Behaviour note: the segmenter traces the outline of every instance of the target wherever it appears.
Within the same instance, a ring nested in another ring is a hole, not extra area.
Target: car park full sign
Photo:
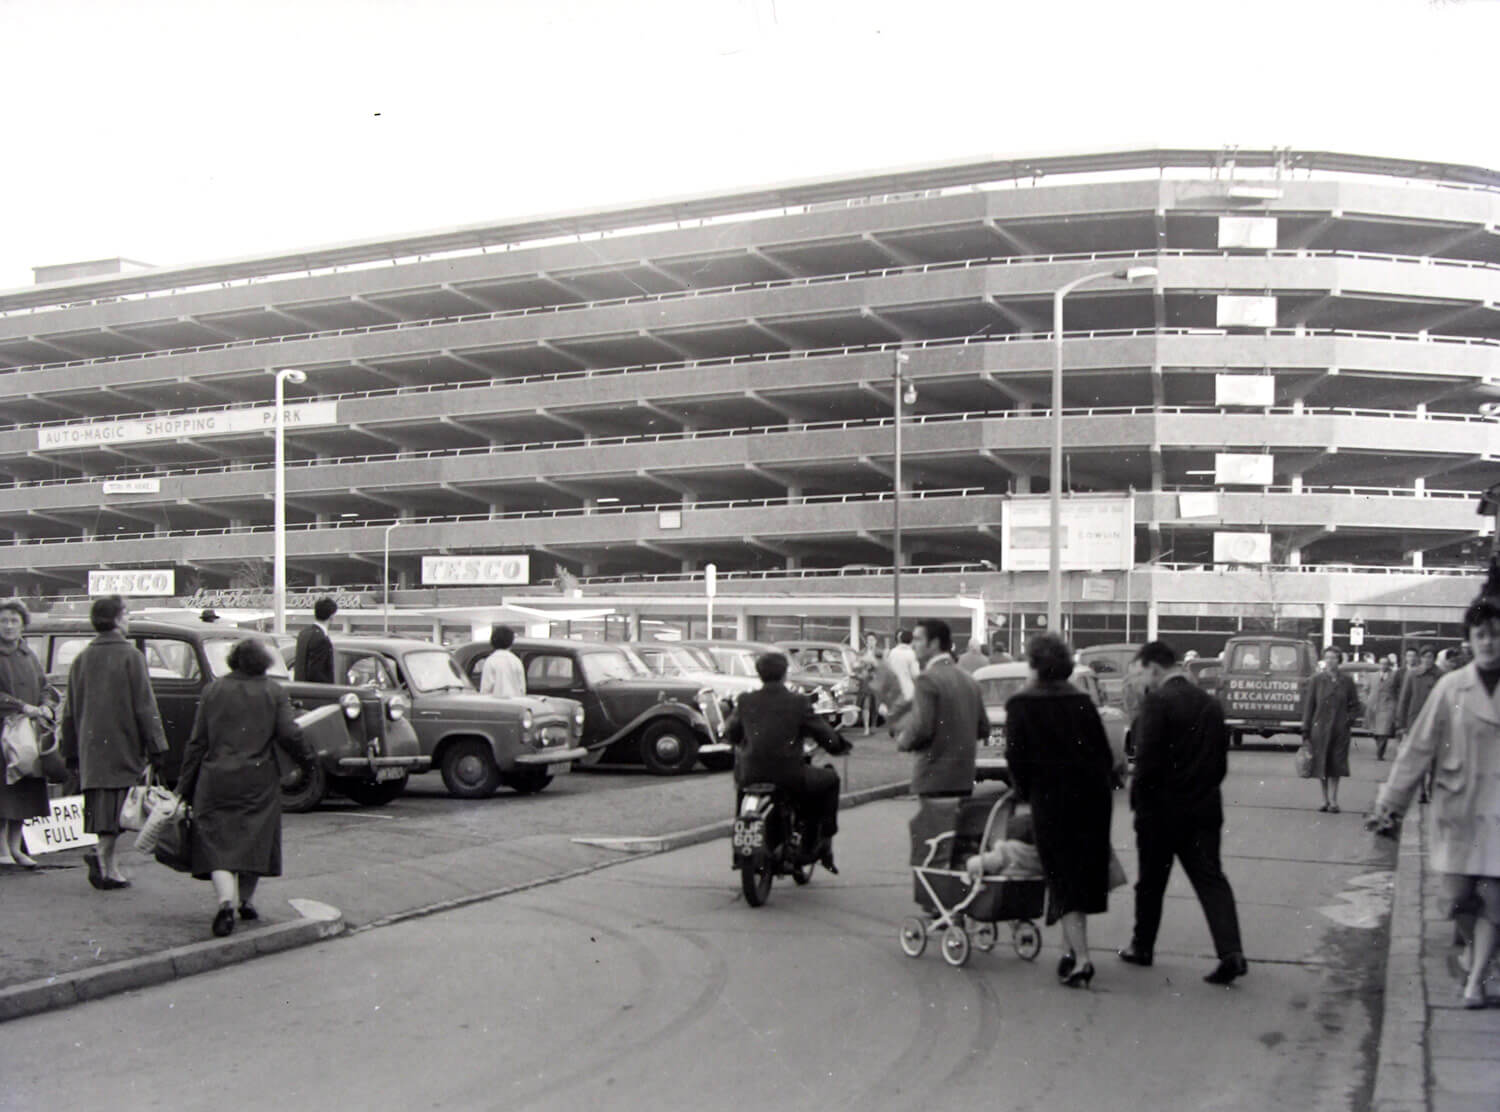
[[[72,795],[51,799],[50,814],[26,820],[22,829],[28,855],[36,855],[98,844],[97,835],[83,832],[83,795]]]
[[[422,581],[424,585],[436,586],[453,585],[524,585],[530,582],[529,555],[495,555],[453,556],[423,556],[422,561]]]

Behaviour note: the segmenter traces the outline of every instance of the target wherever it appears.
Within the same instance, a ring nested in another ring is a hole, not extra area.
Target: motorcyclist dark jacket
[[[804,817],[819,822],[823,833],[830,837],[836,830],[840,781],[834,769],[810,766],[803,758],[802,738],[811,737],[828,752],[841,756],[851,748],[848,742],[813,710],[809,699],[788,689],[783,682],[767,682],[760,689],[744,693],[726,725],[726,737],[737,749],[735,780],[742,786],[758,783],[772,783],[791,794]]]

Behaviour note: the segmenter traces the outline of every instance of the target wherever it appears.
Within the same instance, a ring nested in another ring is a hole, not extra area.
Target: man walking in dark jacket
[[[1180,861],[1202,905],[1219,956],[1219,964],[1204,980],[1225,986],[1247,971],[1233,893],[1219,861],[1223,813],[1220,786],[1227,772],[1228,737],[1219,703],[1178,668],[1175,651],[1162,640],[1144,645],[1136,657],[1147,689],[1133,729],[1136,745],[1136,768],[1130,792],[1138,844],[1138,880],[1136,885],[1135,926],[1131,944],[1118,955],[1129,964],[1151,966],[1173,857]]]
[[[841,779],[833,768],[811,766],[803,758],[802,739],[809,736],[836,756],[848,752],[851,745],[813,710],[810,700],[784,686],[789,660],[780,652],[763,654],[755,661],[762,688],[742,694],[726,726],[727,741],[740,748],[736,766],[736,782],[741,786],[757,783],[773,783],[788,793],[820,844],[819,863],[835,874],[831,840],[836,832]]]
[[[316,600],[313,613],[314,623],[301,630],[298,635],[295,648],[293,677],[295,681],[334,684],[334,652],[327,625],[337,610],[337,605],[333,599],[325,596]]]

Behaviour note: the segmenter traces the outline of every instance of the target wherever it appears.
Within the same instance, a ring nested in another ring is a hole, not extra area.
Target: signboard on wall
[[[114,480],[102,482],[102,493],[106,495],[133,494],[152,494],[159,493],[161,488],[161,480],[157,478],[140,478],[136,479]]]
[[[272,431],[275,426],[275,406],[172,414],[134,420],[102,421],[46,427],[37,430],[39,450],[69,450],[106,445]],[[337,424],[337,402],[320,402],[284,406],[284,424],[288,430]]]
[[[1061,564],[1062,570],[1128,570],[1134,564],[1134,499],[1126,498],[1065,497],[1060,506]],[[1001,519],[1002,569],[1009,571],[1046,571],[1049,563],[1050,517],[1049,501],[1044,497],[1014,497],[1004,502]]]
[[[1271,407],[1275,404],[1275,378],[1269,375],[1251,374],[1216,374],[1215,379],[1215,404],[1221,406]]]
[[[89,572],[88,583],[88,594],[92,597],[109,595],[157,597],[167,597],[175,595],[175,569],[94,570]]]
[[[1215,482],[1222,485],[1271,485],[1273,481],[1274,457],[1270,455],[1226,453],[1216,453],[1215,458]]]
[[[1271,296],[1217,295],[1216,321],[1217,327],[1243,327],[1274,328],[1277,324],[1277,297]]]
[[[1264,217],[1222,216],[1218,218],[1218,246],[1224,248],[1274,249],[1278,246],[1278,222],[1276,218]]]
[[[1213,536],[1213,559],[1216,564],[1267,564],[1271,562],[1271,537],[1269,533],[1247,533],[1215,532]]]
[[[1196,518],[1217,516],[1219,512],[1218,505],[1218,496],[1216,492],[1193,492],[1178,494],[1178,515],[1183,518]]]
[[[447,556],[423,556],[422,561],[422,584],[434,586],[455,585],[524,585],[530,582],[529,554],[496,554],[490,555]]]

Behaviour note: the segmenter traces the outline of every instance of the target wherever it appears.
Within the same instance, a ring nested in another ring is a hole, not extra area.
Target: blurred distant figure
[[[1304,741],[1312,750],[1312,775],[1320,780],[1324,799],[1320,812],[1339,813],[1338,795],[1339,781],[1349,775],[1349,756],[1352,723],[1360,710],[1359,697],[1351,677],[1338,669],[1343,654],[1337,647],[1329,646],[1323,653],[1323,669],[1310,679],[1303,713],[1302,732]]]
[[[984,642],[978,637],[970,639],[967,649],[958,659],[958,665],[971,674],[988,665],[990,661],[984,650]]]
[[[1387,657],[1381,662],[1380,671],[1368,711],[1369,727],[1376,741],[1377,760],[1384,760],[1386,748],[1395,729],[1396,712],[1401,676],[1394,666],[1394,657]]]
[[[912,646],[913,636],[911,631],[903,629],[898,632],[896,645],[892,647],[887,657],[888,663],[900,688],[901,701],[908,703],[912,700],[915,688],[915,682],[921,668]]]

